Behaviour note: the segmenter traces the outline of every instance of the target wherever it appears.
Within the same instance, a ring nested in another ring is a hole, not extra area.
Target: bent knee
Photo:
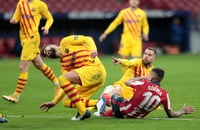
[[[113,92],[113,94],[119,95],[120,96],[122,92],[122,88],[118,86],[119,87],[114,87]]]

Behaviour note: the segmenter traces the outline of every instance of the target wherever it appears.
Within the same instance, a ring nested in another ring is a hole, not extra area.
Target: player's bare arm
[[[186,107],[185,104],[184,105],[180,111],[176,112],[175,112],[172,110],[165,110],[165,111],[169,118],[170,117],[171,118],[178,117],[185,114],[193,114],[195,111],[195,107],[192,106]]]
[[[106,39],[107,35],[108,34],[104,33],[99,37],[99,41],[102,42]]]

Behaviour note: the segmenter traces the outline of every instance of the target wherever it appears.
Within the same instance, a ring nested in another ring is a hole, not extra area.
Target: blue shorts
[[[114,94],[113,96],[112,94],[111,101],[112,109],[114,113],[115,117],[120,118],[124,118],[120,111],[119,107],[122,102],[126,100],[125,99],[119,96]]]

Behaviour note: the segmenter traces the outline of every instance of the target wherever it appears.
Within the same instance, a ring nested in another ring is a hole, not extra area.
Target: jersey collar
[[[160,86],[160,83],[153,81],[149,82],[155,84],[159,86]]]

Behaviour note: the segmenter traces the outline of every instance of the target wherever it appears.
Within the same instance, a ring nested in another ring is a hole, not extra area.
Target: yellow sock
[[[86,99],[82,99],[82,100],[86,107],[91,107],[95,106],[98,100],[94,100]]]
[[[43,74],[50,80],[56,85],[54,86],[58,86],[59,84],[58,85],[58,80],[55,75],[51,68],[49,67],[45,64],[40,68],[40,69]]]
[[[75,86],[71,84],[69,80],[67,80],[62,74],[59,78],[59,83],[61,87],[68,96],[69,98],[76,107],[78,110],[80,115],[84,115],[86,111],[87,110],[85,106],[81,100],[75,87],[73,87]]]
[[[19,96],[22,92],[27,82],[28,78],[28,72],[23,72],[21,73],[20,73],[17,84],[16,89],[14,93],[15,94]]]

